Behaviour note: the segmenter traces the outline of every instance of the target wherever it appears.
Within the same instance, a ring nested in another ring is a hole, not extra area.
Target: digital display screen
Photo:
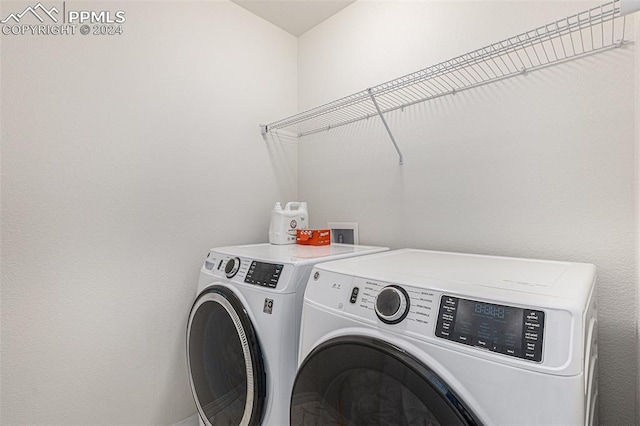
[[[443,295],[441,299],[436,326],[436,336],[455,342],[530,361],[538,362],[542,361],[545,312],[538,310],[501,305]]]
[[[276,287],[280,274],[284,266],[280,264],[273,264],[255,261],[253,261],[250,266],[244,281],[246,283],[259,285],[274,288]]]
[[[480,344],[484,345],[485,343],[520,350],[522,345],[523,311],[522,309],[474,301],[462,299],[460,299],[458,305],[454,327],[454,332],[475,337]]]

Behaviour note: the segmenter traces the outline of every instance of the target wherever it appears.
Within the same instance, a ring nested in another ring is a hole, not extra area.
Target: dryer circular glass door
[[[192,308],[189,318],[187,332],[187,356],[189,367],[191,387],[200,416],[205,423],[215,425],[258,425],[264,410],[266,379],[261,351],[254,328],[246,311],[239,299],[228,288],[221,286],[214,286],[199,295]]]
[[[380,340],[362,336],[352,336],[332,339],[316,347],[306,358],[298,370],[291,399],[291,425],[298,425],[448,425],[481,425],[479,420],[436,373],[421,362],[399,348]]]

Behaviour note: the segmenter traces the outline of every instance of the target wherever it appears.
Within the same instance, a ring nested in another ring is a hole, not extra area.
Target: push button
[[[352,292],[350,298],[350,303],[355,305],[359,291],[359,289],[358,287],[354,287],[352,290]]]
[[[525,317],[526,321],[533,322],[540,322],[540,313],[539,311],[531,310],[526,310],[525,313]]]
[[[485,348],[489,347],[489,343],[486,339],[476,338],[478,339],[474,339],[474,343],[479,347]]]
[[[525,326],[527,331],[537,331],[540,327],[540,323],[527,321],[526,323],[525,321]]]
[[[538,333],[534,332],[525,332],[525,340],[528,341],[537,341],[538,339]]]
[[[443,297],[443,302],[444,304],[455,308],[456,306],[457,308],[457,301],[455,298],[451,297]]]
[[[471,344],[471,342],[468,335],[462,334],[456,334],[455,337],[460,343],[469,344]]]

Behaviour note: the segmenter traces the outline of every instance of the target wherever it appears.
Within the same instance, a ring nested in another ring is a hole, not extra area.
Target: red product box
[[[316,246],[329,245],[331,242],[330,229],[316,230],[308,230],[297,230],[297,244],[304,245],[312,245]]]

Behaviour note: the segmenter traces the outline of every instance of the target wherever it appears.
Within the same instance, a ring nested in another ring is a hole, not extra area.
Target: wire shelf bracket
[[[372,94],[372,89],[366,89],[369,94],[378,114],[379,115],[384,126],[398,154],[399,158],[399,165],[403,165],[404,163],[402,154],[395,139],[379,106],[373,93]]]
[[[282,129],[296,134],[299,138],[374,117],[379,115],[403,165],[403,157],[383,114],[413,105],[506,79],[565,62],[623,46],[627,41],[625,37],[625,15],[640,10],[640,0],[614,0],[609,2],[453,58],[426,68],[266,125],[260,125],[261,133],[265,138],[268,133]]]

